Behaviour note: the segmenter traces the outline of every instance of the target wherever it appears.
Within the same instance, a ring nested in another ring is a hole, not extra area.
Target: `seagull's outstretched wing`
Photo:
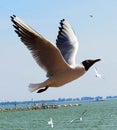
[[[36,61],[42,68],[46,70],[48,76],[53,75],[54,73],[62,71],[69,67],[68,65],[63,58],[59,50],[56,46],[52,45],[51,42],[50,42],[47,40],[42,36],[30,27],[27,25],[21,20],[17,17],[13,15],[12,17],[11,15],[11,20],[14,24],[15,31],[21,39],[21,40],[27,47],[31,52]]]
[[[79,45],[76,37],[74,31],[73,31],[71,26],[70,25],[67,21],[63,19],[60,23],[61,27],[59,27],[59,30],[56,42],[57,47],[59,48],[64,58],[68,64],[73,65],[75,64],[76,52],[77,54],[78,47]]]

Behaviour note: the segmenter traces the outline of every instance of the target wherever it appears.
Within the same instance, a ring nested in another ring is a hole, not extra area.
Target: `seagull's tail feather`
[[[28,89],[29,89],[30,92],[33,92],[39,89],[44,87],[42,83],[37,83],[39,84],[30,84]]]

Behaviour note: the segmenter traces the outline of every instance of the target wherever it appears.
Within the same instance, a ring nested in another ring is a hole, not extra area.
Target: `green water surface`
[[[50,129],[57,130],[117,130],[117,100],[107,100],[109,101],[105,101],[93,102],[95,101],[89,102],[90,101],[83,102],[85,101],[80,102],[81,106],[63,107],[56,109],[33,110],[31,110],[25,111],[27,110],[22,111],[0,112],[0,130],[52,130]],[[52,129],[51,126],[47,124],[51,116],[52,117],[54,125],[54,126]],[[79,120],[82,115],[82,119],[81,121]],[[84,113],[83,115],[81,114]]]

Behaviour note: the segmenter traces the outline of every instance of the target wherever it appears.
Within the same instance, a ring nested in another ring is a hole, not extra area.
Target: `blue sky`
[[[117,73],[117,57],[116,59],[117,51],[117,4],[117,0],[76,0],[72,1],[68,0],[50,0],[32,0],[34,1],[24,0],[17,1],[13,0],[5,0],[0,3],[0,59],[0,101],[28,100],[35,99],[33,100],[52,99],[56,99],[60,97],[71,97],[94,96],[101,95],[99,96],[117,95],[117,79],[116,81]],[[45,73],[36,63],[32,57],[29,51],[23,44],[20,40],[15,33],[10,20],[10,15],[14,14],[19,17],[45,37],[54,43],[56,43],[56,39],[60,20],[64,18],[71,24],[76,33],[79,43],[79,48],[77,58],[77,63],[81,63],[84,59],[91,59],[100,58],[103,60],[95,65],[105,78],[101,79],[96,78],[94,72],[93,67],[81,78],[70,83],[62,87],[56,89],[54,88],[50,88],[45,92],[40,94],[32,93],[28,92],[28,83],[38,83],[46,80]],[[94,15],[91,19],[90,15]]]

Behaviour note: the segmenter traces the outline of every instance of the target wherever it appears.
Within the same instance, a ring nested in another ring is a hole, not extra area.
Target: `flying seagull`
[[[81,116],[80,118],[74,119],[70,121],[70,123],[74,122],[78,122],[83,120]]]
[[[84,111],[83,111],[80,117],[81,118],[77,118],[70,121],[71,123],[74,122],[79,121],[77,122],[82,121],[83,121],[83,117],[82,119],[83,115],[88,111],[86,110]]]
[[[94,67],[94,69],[96,77],[100,78],[101,80],[103,78],[101,74],[98,72],[96,67]]]
[[[81,64],[77,65],[76,66],[75,60],[79,44],[78,43],[77,39],[73,30],[70,24],[64,19],[60,21],[60,25],[58,34],[56,42],[56,45],[52,44],[50,41],[45,38],[40,34],[36,32],[36,31],[26,24],[19,18],[14,15],[12,17],[11,15],[11,20],[15,29],[16,34],[17,33],[21,40],[27,47],[31,52],[38,65],[44,69],[47,73],[47,80],[43,81],[45,82],[34,84],[30,84],[29,87],[29,91],[32,92],[37,91],[37,93],[40,93],[46,90],[50,87],[59,87],[76,79],[79,78],[86,73],[91,66],[95,63],[101,60],[101,59],[92,60],[90,59],[83,61]]]
[[[49,122],[48,120],[48,125],[50,125],[52,129],[54,127],[52,118],[50,118]]]

